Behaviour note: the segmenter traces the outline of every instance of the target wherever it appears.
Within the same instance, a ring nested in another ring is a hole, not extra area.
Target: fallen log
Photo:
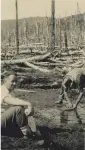
[[[27,68],[17,67],[13,68],[13,70],[19,71],[23,72],[21,71],[25,71],[26,72],[31,70],[32,69],[37,70],[44,73],[50,73],[54,70],[44,69],[46,68],[40,68],[40,67],[25,61],[26,62],[23,62],[25,66],[30,67],[30,68],[25,69]]]
[[[33,69],[24,67],[17,67],[19,66],[11,68],[15,71],[20,72],[29,72]]]
[[[37,66],[26,61],[22,62],[27,66],[33,68],[35,70],[39,70],[41,72],[47,73],[51,73],[53,71],[43,68],[41,68]]]
[[[59,62],[58,64],[56,63],[43,62],[33,62],[34,65],[44,67],[53,67],[53,68],[57,66],[59,66]]]
[[[48,65],[48,64],[43,65],[43,64],[41,65],[41,63],[40,64],[35,62],[34,64],[30,63],[25,60],[23,63],[24,64],[24,67],[21,66],[15,65],[14,66],[11,66],[11,69],[17,72],[17,73],[20,73],[21,72],[21,73],[24,73],[24,72],[28,74],[29,72],[34,70],[36,71],[36,70],[44,73],[43,73],[50,74],[52,73],[52,74],[55,74],[56,72],[61,72],[62,73],[62,69],[61,68],[59,68],[61,66],[62,67],[62,66],[66,66],[64,64],[60,64],[58,65],[57,63],[54,69],[47,69],[48,66],[50,66],[50,64]],[[41,66],[44,66],[41,68]],[[35,64],[37,64],[37,66]],[[25,66],[27,66],[25,67]],[[60,66],[58,67],[58,66]],[[46,67],[44,68],[44,67]],[[11,64],[12,65],[12,64]]]
[[[23,89],[14,89],[14,92],[18,92],[31,93],[35,93],[37,91]]]
[[[62,70],[61,69],[57,67],[53,69],[42,68],[39,66],[37,66],[28,62],[24,62],[25,65],[29,67],[35,69],[33,70],[37,70],[41,72],[51,74],[49,73],[55,74],[57,72],[62,72]]]
[[[28,85],[30,84],[23,85],[20,87],[18,88],[20,88],[24,89],[22,88],[27,89],[59,89],[61,87],[61,83],[58,83],[54,84],[49,84],[45,85],[47,84],[40,85],[42,84],[38,84],[34,85],[36,84],[32,84]]]
[[[26,59],[26,58],[22,59],[18,59],[16,60],[17,59],[13,60],[9,60],[1,61],[1,64],[16,64],[23,63],[25,61],[32,61],[39,60],[37,61],[42,60],[43,60],[50,56],[51,53],[47,53],[44,55],[34,56]]]
[[[77,61],[77,62],[71,65],[70,66],[70,67],[77,68],[81,68],[85,63],[84,61]]]

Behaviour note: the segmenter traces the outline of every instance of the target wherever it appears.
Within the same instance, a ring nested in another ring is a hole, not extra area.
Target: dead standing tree
[[[47,23],[46,28],[47,26],[47,40],[48,50],[49,48],[49,21],[47,16],[46,14],[46,19]]]
[[[60,49],[62,49],[62,39],[61,26],[61,19],[59,17],[59,29],[60,41]]]
[[[19,54],[19,30],[18,17],[18,4],[17,0],[15,0],[16,13],[16,42],[17,54]]]
[[[11,40],[10,29],[9,31],[10,25],[8,28],[8,43],[10,47],[11,45]]]
[[[37,42],[40,43],[40,23],[38,21],[36,24],[36,30]]]
[[[77,19],[76,17],[77,21],[76,19],[77,23],[77,38],[78,36],[77,41],[78,48],[79,48],[81,47],[82,39],[83,41],[82,36],[82,26],[81,28],[82,23],[81,20],[82,22],[81,18],[81,14],[79,6],[79,3],[77,3]]]
[[[28,50],[28,24],[25,20],[24,22],[24,33],[25,43],[27,47]]]
[[[65,17],[65,27],[64,31],[65,29],[64,33],[65,45],[65,50],[68,50],[68,45],[67,32],[67,22]]]
[[[51,51],[53,52],[55,49],[55,0],[52,0],[51,9]]]

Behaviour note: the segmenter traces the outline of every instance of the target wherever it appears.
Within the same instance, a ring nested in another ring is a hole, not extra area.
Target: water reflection
[[[60,114],[60,120],[61,126],[63,124],[67,124],[68,122],[68,112],[64,111],[63,110]]]
[[[75,123],[82,124],[82,120],[77,110],[71,112],[65,111],[60,112],[60,123],[61,125],[65,125],[66,123],[66,125],[70,123],[68,122],[72,123],[77,124]]]

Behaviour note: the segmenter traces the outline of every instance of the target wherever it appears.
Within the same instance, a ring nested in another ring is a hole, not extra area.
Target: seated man
[[[39,131],[37,131],[35,121],[33,116],[34,112],[34,110],[30,102],[26,101],[16,98],[11,95],[11,91],[13,88],[13,84],[16,79],[16,75],[12,74],[9,73],[5,78],[4,77],[3,83],[1,87],[1,100],[2,104],[7,103],[5,104],[12,105],[11,107],[4,111],[1,115],[1,135],[6,136],[20,137],[22,136],[29,137],[27,136],[31,135],[31,137],[36,137],[37,134],[41,139],[41,135]]]
[[[76,109],[83,96],[83,90],[85,87],[85,68],[81,67],[83,68],[76,68],[68,72],[65,76],[62,83],[60,97],[59,101],[55,102],[58,103],[62,103],[64,98],[68,101],[69,105],[68,109],[66,110],[72,110]],[[67,94],[68,90],[72,89],[76,89],[75,88],[79,89],[79,93],[80,92],[77,101],[76,99],[76,104],[75,102],[74,106],[72,105],[70,99],[69,99]]]

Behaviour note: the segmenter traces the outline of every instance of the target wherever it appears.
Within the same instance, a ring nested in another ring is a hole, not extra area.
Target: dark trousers
[[[24,136],[23,135],[23,134],[20,129],[22,127],[26,126],[28,123],[27,118],[24,112],[24,108],[20,106],[15,106],[13,107],[12,107],[6,110],[5,112],[1,114],[1,135],[4,136],[20,137]]]

